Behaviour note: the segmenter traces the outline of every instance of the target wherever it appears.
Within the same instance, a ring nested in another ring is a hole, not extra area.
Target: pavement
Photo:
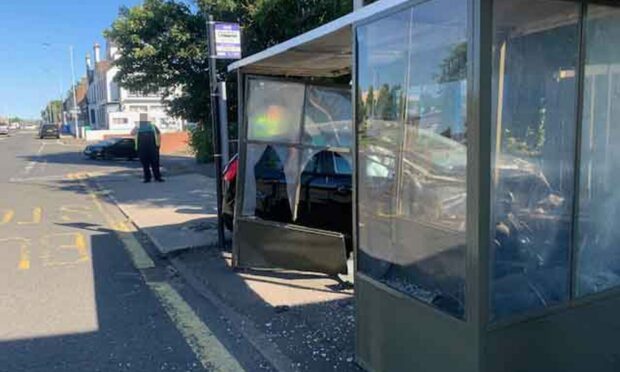
[[[217,233],[209,233],[217,230],[217,211],[215,187],[214,179],[196,173],[178,174],[174,175],[169,171],[164,170],[165,183],[141,184],[141,170],[136,170],[95,176],[96,182],[108,192],[110,196],[124,213],[149,237],[161,254],[166,254],[185,249],[217,245]]]
[[[129,319],[117,322],[107,317],[106,329],[118,329],[117,341],[129,349],[115,351],[132,360],[126,370],[197,370],[360,371],[354,360],[354,300],[352,288],[323,274],[277,270],[236,270],[231,267],[231,253],[216,246],[214,183],[212,166],[196,164],[189,156],[162,156],[165,183],[141,184],[139,163],[123,161],[91,161],[81,157],[79,144],[52,141],[40,149],[39,141],[23,138],[8,140],[15,147],[8,152],[23,148],[23,153],[8,154],[20,159],[8,176],[9,183],[19,185],[41,181],[45,190],[52,190],[53,201],[72,200],[62,209],[75,215],[67,228],[94,233],[106,230],[110,246],[124,254],[106,259],[106,280],[94,280],[110,287],[94,286],[94,293],[111,292],[111,296],[133,299],[135,290],[144,295]],[[76,206],[91,202],[91,195],[97,195],[108,217],[94,216],[93,222]],[[133,331],[145,338],[145,345],[139,346],[152,364],[140,363],[141,358],[133,356],[138,345],[128,344],[123,336]],[[145,319],[133,319],[145,311],[169,328],[167,333],[152,335]],[[82,329],[98,329],[92,323],[92,315],[87,311]],[[119,370],[104,361],[95,360],[93,366],[103,365],[102,370]],[[0,372],[8,354],[0,347]],[[55,355],[72,355],[63,346]],[[16,366],[25,360],[7,358]],[[0,325],[5,314],[0,309]],[[37,339],[37,334],[22,336]],[[151,349],[152,342],[162,343]],[[129,267],[119,271],[117,265]],[[168,354],[160,351],[172,347]],[[77,330],[64,330],[70,335]],[[47,356],[35,360],[48,361]],[[109,281],[121,283],[114,287]],[[61,292],[60,298],[70,296]],[[11,313],[8,320],[18,316]],[[3,332],[0,326],[0,345]],[[132,286],[118,288],[122,284]]]
[[[160,254],[166,255],[176,251],[192,248],[211,246],[218,243],[216,234],[205,233],[207,230],[217,230],[217,208],[213,166],[209,164],[198,164],[192,156],[185,154],[170,155],[162,154],[161,159],[162,172],[167,182],[145,184],[141,183],[142,172],[138,162],[115,161],[111,163],[122,167],[111,172],[109,168],[93,169],[89,173],[90,179],[106,192],[128,218],[146,234]],[[61,143],[80,146],[86,143],[82,140],[68,137],[61,139]],[[94,165],[108,164],[101,161],[91,161]]]

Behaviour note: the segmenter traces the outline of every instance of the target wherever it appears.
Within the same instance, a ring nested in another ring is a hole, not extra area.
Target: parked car
[[[9,125],[5,123],[0,123],[0,135],[8,135],[9,133]]]
[[[55,124],[42,124],[40,128],[39,133],[39,137],[40,139],[49,138],[54,138],[59,139],[60,137],[59,127]]]
[[[135,159],[138,155],[135,146],[135,140],[132,138],[113,138],[107,140],[101,141],[95,144],[89,145],[84,149],[84,155],[92,159],[104,159],[125,158],[129,160]]]
[[[236,189],[236,180],[238,168],[238,154],[235,154],[224,168],[222,178],[224,194],[223,197],[223,204],[222,208],[223,220],[226,228],[231,231],[233,230],[234,213]]]
[[[320,151],[310,157],[305,164],[300,179],[298,205],[291,209],[288,183],[293,182],[286,178],[282,161],[273,147],[268,146],[253,168],[256,186],[255,216],[265,220],[286,223],[291,223],[307,227],[342,233],[345,237],[348,252],[352,250],[352,169],[350,155],[327,150]],[[223,208],[224,223],[230,231],[233,227],[236,179],[238,167],[238,158],[236,154],[226,166],[223,172],[224,193]]]

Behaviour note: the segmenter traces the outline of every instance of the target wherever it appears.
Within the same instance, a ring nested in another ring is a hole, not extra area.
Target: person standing
[[[164,182],[163,178],[161,177],[159,160],[160,140],[160,132],[158,128],[148,120],[147,114],[140,114],[140,121],[135,136],[136,149],[143,168],[143,183],[150,183],[152,174],[157,182]]]

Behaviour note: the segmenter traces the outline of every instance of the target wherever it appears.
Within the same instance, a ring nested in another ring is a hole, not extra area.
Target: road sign
[[[233,23],[215,22],[214,26],[215,48],[215,57],[219,59],[241,59],[241,30],[239,24]]]

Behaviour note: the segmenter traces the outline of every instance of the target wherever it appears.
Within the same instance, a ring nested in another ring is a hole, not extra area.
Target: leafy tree
[[[387,84],[383,84],[378,91],[378,95],[376,101],[376,111],[375,115],[380,118],[387,120],[395,120],[399,118],[400,107],[399,106],[399,93],[401,89],[401,85],[396,85],[391,87]]]
[[[440,66],[441,72],[437,78],[438,83],[444,83],[462,80],[466,79],[467,75],[467,44],[465,41],[454,46],[451,52],[442,62]]]
[[[374,87],[370,86],[368,90],[366,101],[366,105],[365,109],[367,116],[372,117],[375,113],[375,103],[376,105],[374,94]]]
[[[245,50],[246,54],[252,54],[265,48],[289,39],[319,26],[350,12],[353,7],[352,0],[259,0],[257,1],[247,1],[242,7],[244,11],[243,19],[245,28],[244,37],[246,41]]]
[[[145,0],[143,4],[132,8],[121,8],[119,17],[105,33],[106,37],[116,43],[121,55],[114,63],[119,69],[116,79],[124,88],[145,93],[161,92],[168,101],[170,114],[201,123],[207,120],[209,111],[204,106],[209,103],[208,60],[205,18],[195,14],[187,4],[170,0]]]
[[[113,63],[120,69],[116,79],[120,85],[128,89],[145,93],[161,92],[167,100],[169,114],[199,123],[198,130],[205,133],[196,133],[192,136],[195,149],[211,151],[202,147],[210,144],[212,136],[208,125],[210,117],[210,92],[208,70],[208,47],[206,29],[206,16],[211,13],[217,20],[239,22],[243,27],[244,55],[248,55],[297,35],[347,13],[352,9],[352,0],[195,0],[196,9],[181,0],[144,0],[143,4],[130,8],[121,8],[119,17],[105,33],[106,37],[116,43],[121,56]],[[232,83],[229,88],[229,103],[236,102],[234,77],[227,77]],[[224,79],[225,67],[230,61],[220,61],[218,65],[219,76]],[[231,123],[236,121],[236,107],[231,104],[229,115]]]
[[[54,123],[58,123],[62,122],[62,117],[63,113],[62,106],[62,101],[58,100],[51,100],[41,112],[41,117],[44,122],[50,121],[50,117]]]
[[[212,134],[209,127],[205,125],[208,121],[210,112],[210,96],[208,70],[208,52],[205,16],[193,12],[189,5],[171,0],[145,0],[143,4],[132,8],[121,8],[119,17],[104,34],[119,47],[120,56],[114,63],[119,69],[116,79],[120,85],[130,90],[145,93],[161,93],[167,103],[167,108],[170,114],[199,124],[191,138],[202,139],[194,142],[198,159],[206,159],[204,152],[211,153]]]

